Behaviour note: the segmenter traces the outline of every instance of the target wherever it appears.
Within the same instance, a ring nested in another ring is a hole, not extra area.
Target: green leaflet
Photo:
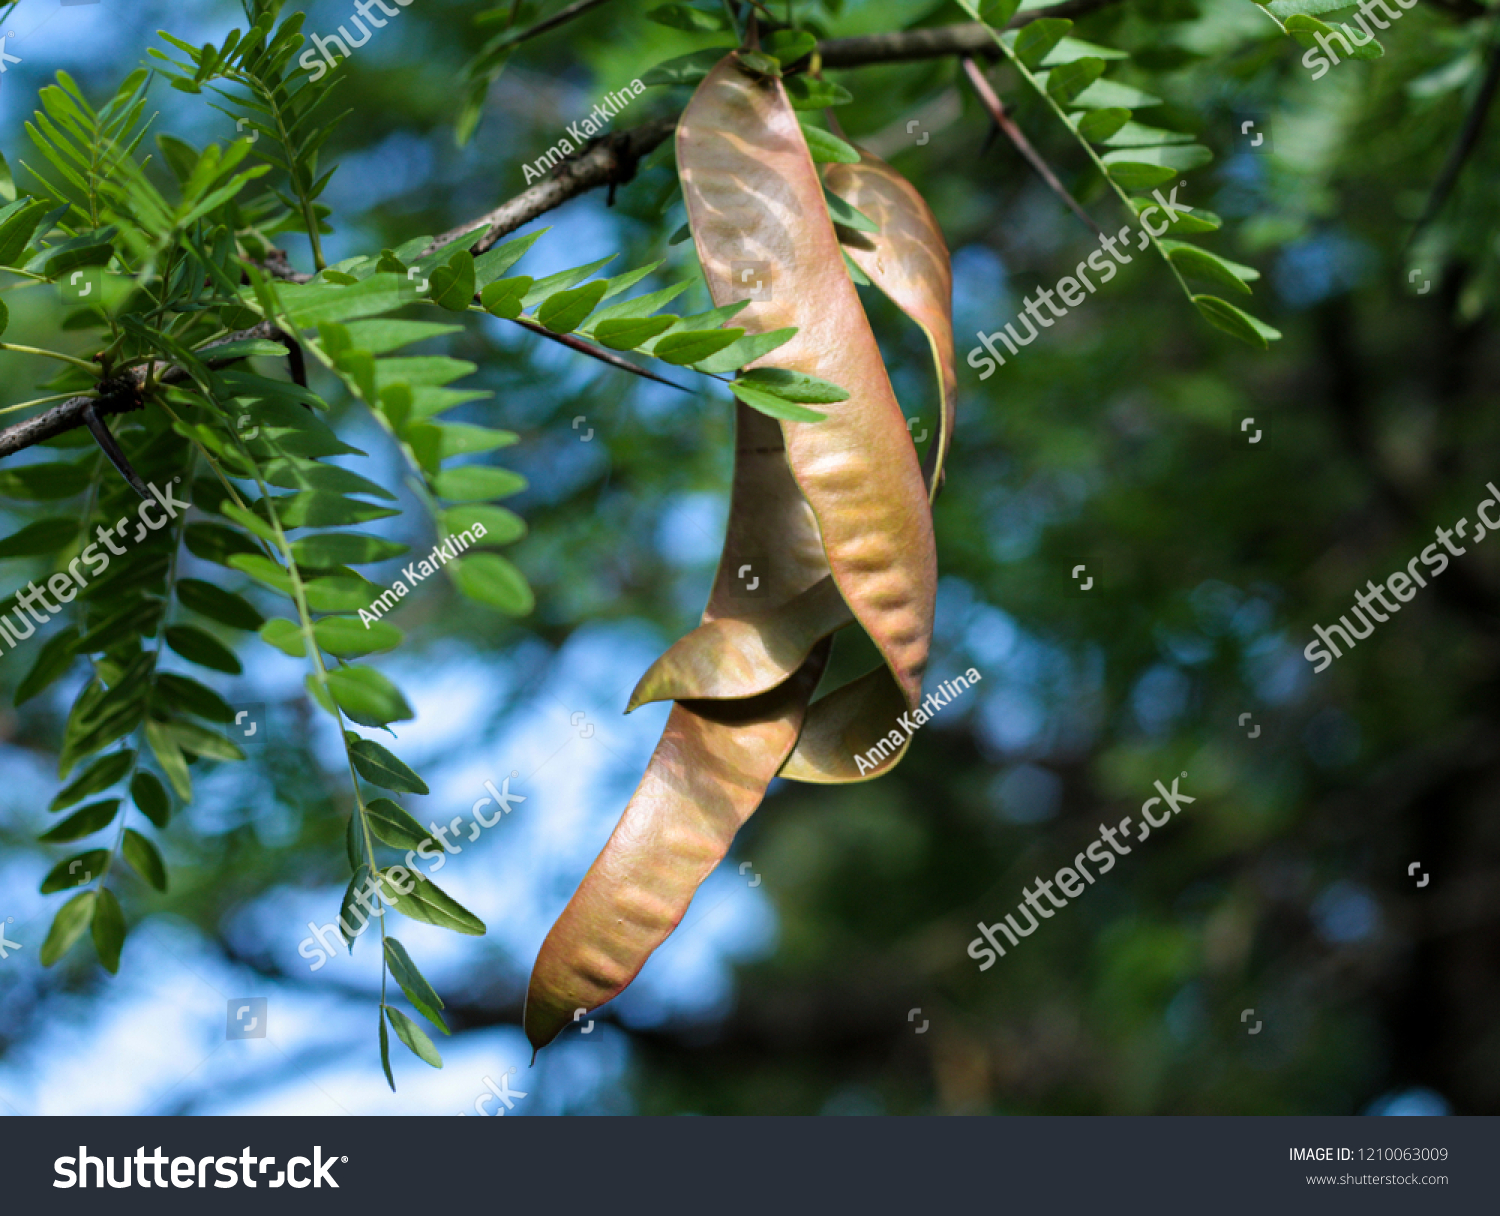
[[[379,870],[382,897],[403,914],[413,919],[471,936],[483,936],[486,930],[485,924],[422,874],[398,867]]]
[[[1278,340],[1282,335],[1279,331],[1221,299],[1206,295],[1193,296],[1193,302],[1208,321],[1216,327],[1260,349],[1266,349],[1271,341]]]
[[[346,739],[352,761],[360,776],[383,789],[427,795],[430,790],[417,774],[381,745],[371,740],[365,739],[346,731]]]

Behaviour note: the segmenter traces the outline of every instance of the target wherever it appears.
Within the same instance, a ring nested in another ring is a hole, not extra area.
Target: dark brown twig
[[[158,384],[175,384],[189,380],[189,373],[182,368],[156,360],[127,370],[118,376],[99,384],[97,395],[83,395],[66,400],[41,413],[0,431],[0,459],[78,427],[87,425],[86,412],[97,419],[142,408],[144,404],[142,393],[148,377],[154,373]],[[254,338],[275,338],[276,327],[265,321],[253,327],[224,336],[196,352],[203,355],[228,344]],[[211,361],[209,367],[225,366],[233,360]]]
[[[1065,188],[1024,134],[1005,113],[1003,104],[973,59],[965,56],[962,61],[965,72],[980,99],[996,125],[1003,131],[1022,155],[1048,185],[1094,233],[1102,238],[1104,234],[1096,223]]]
[[[817,51],[825,67],[846,68],[878,63],[904,62],[958,55],[969,55],[993,58],[999,55],[986,25],[978,21],[953,25],[825,40],[818,44]],[[1115,0],[1067,0],[1060,4],[1019,14],[1007,24],[1006,29],[1020,28],[1041,17],[1078,17],[1119,2]]]
[[[629,181],[639,160],[671,136],[678,122],[675,116],[655,118],[644,125],[608,135],[578,157],[561,162],[545,181],[539,182],[485,215],[438,236],[419,256],[425,256],[466,236],[481,225],[488,225],[485,233],[472,247],[472,252],[480,255],[517,228],[579,195],[608,184]]]
[[[477,256],[520,227],[583,193],[629,180],[639,160],[671,136],[678,120],[674,114],[653,119],[640,126],[609,135],[574,158],[561,162],[551,175],[478,218],[436,237],[422,256],[457,241],[484,224],[487,232],[471,249]],[[959,55],[975,56],[996,54],[989,28],[978,21],[948,26],[820,41],[812,55],[824,67],[847,68],[885,63],[913,61]],[[1067,0],[1060,4],[1016,16],[1006,28],[1018,28],[1044,16],[1079,16],[1116,3],[1120,0]]]
[[[518,317],[511,320],[526,329],[614,367],[684,392],[693,391],[648,371],[612,352],[595,346],[572,334],[558,334],[533,321]]]
[[[591,10],[610,2],[610,0],[577,0],[577,2],[568,6],[552,16],[543,20],[521,32],[518,36],[509,41],[508,45],[517,46],[557,27]],[[512,21],[516,11],[512,8]]]

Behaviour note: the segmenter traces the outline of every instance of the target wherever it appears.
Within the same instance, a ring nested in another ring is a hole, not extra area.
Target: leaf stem
[[[30,354],[50,358],[67,363],[86,371],[97,378],[102,377],[102,370],[98,365],[63,353],[25,345],[5,342],[0,342],[0,349],[19,353]]]

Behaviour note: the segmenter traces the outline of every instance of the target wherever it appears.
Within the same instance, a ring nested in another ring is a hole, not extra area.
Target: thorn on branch
[[[151,501],[152,496],[144,481],[134,469],[105,422],[98,414],[96,404],[91,401],[82,409],[82,418],[86,427],[120,475],[143,500]],[[110,387],[122,388],[140,401],[139,387],[131,380],[111,382]]]
[[[308,385],[305,358],[300,342],[294,336],[279,328],[274,328],[270,334],[271,339],[287,348],[289,372],[294,383],[305,389]]]
[[[1066,189],[1044,160],[1005,111],[1002,102],[972,57],[964,56],[962,62],[964,70],[977,95],[997,127],[1004,132],[1021,154],[1048,185],[1091,230],[1102,239],[1104,234],[1096,223]]]

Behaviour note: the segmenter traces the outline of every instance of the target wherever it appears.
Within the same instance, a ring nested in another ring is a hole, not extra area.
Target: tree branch
[[[560,163],[546,180],[530,187],[485,215],[436,237],[422,256],[453,243],[482,225],[487,225],[485,234],[471,250],[479,255],[524,224],[580,195],[602,186],[623,184],[633,177],[638,161],[666,140],[675,130],[677,117],[659,117],[639,126],[606,136],[576,156]],[[823,67],[844,68],[954,56],[994,56],[996,51],[985,24],[974,22],[949,26],[821,41],[815,52]],[[1116,0],[1068,0],[1015,17],[1006,28],[1019,28],[1042,16],[1078,16],[1120,2]]]
[[[486,225],[486,232],[471,249],[480,255],[516,229],[578,196],[606,185],[613,187],[632,180],[639,161],[675,132],[677,115],[657,117],[637,127],[608,135],[557,166],[549,177],[478,218],[435,238],[421,256],[425,256]],[[816,47],[823,66],[842,68],[964,55],[991,56],[995,51],[986,26],[975,22],[943,27],[825,40]],[[179,383],[188,376],[181,368],[155,363],[131,369],[99,389],[99,395],[73,398],[0,432],[0,458],[85,424],[84,410],[91,405],[98,417],[142,408],[141,391],[150,368],[161,369],[160,383]],[[1119,2],[1115,0],[1068,0],[1015,17],[1006,28],[1017,28],[1043,16],[1079,16]],[[527,32],[527,38],[601,4],[606,0],[581,0]],[[227,337],[214,345],[249,337],[283,338],[276,327],[266,323]],[[310,277],[268,260],[266,270],[287,281],[306,282]]]
[[[657,118],[637,127],[606,136],[576,157],[561,162],[548,177],[488,213],[436,238],[419,256],[425,256],[459,239],[486,223],[487,231],[471,249],[478,256],[517,228],[579,195],[605,185],[619,185],[632,179],[639,159],[664,142],[675,131],[677,116]]]
[[[150,374],[160,372],[158,382],[164,384],[180,383],[188,378],[188,372],[159,360],[128,369],[120,375],[100,382],[97,395],[83,395],[69,399],[39,414],[0,431],[0,459],[88,423],[88,415],[98,418],[139,409],[145,405],[142,391]],[[280,340],[280,330],[268,321],[226,336],[201,349],[200,354],[231,343],[255,338]],[[210,362],[209,367],[225,366],[233,360]]]
[[[996,58],[998,54],[986,25],[978,21],[948,26],[825,40],[818,44],[817,52],[824,67],[842,68],[863,66],[880,63],[905,62],[956,55],[968,55]],[[1064,18],[1078,17],[1119,2],[1115,0],[1067,0],[1059,4],[1018,14],[1004,28],[1017,29],[1041,17]]]

